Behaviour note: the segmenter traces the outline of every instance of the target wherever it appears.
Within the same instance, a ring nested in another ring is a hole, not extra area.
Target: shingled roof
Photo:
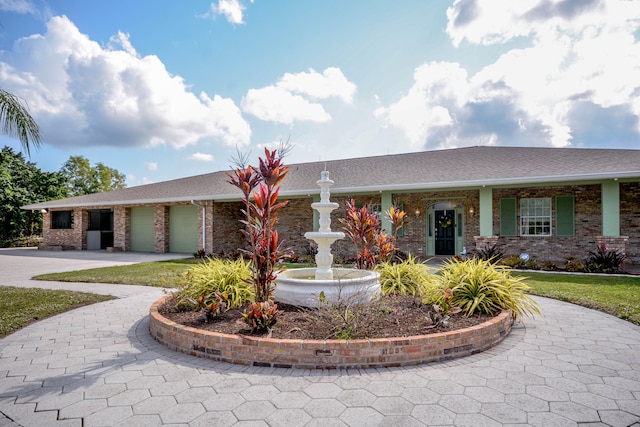
[[[417,190],[506,185],[513,185],[610,179],[640,178],[640,150],[617,149],[547,148],[480,146],[454,149],[294,164],[290,165],[290,171],[283,182],[280,194],[286,197],[304,196],[318,193],[317,181],[325,167],[335,184],[332,188],[333,193],[349,193],[383,191]],[[112,191],[28,205],[24,209],[62,208],[112,205],[210,200],[220,201],[239,200],[240,194],[227,180],[226,170],[212,173]]]

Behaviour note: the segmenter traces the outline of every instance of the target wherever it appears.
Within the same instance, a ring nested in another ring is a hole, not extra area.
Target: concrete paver
[[[520,319],[507,339],[494,349],[463,359],[406,368],[332,371],[315,371],[237,366],[178,354],[155,342],[148,334],[148,310],[151,303],[163,295],[160,289],[131,286],[30,281],[34,274],[130,263],[172,257],[165,255],[94,252],[72,252],[44,253],[33,249],[1,250],[0,255],[0,285],[80,290],[118,296],[116,300],[85,307],[41,321],[0,340],[0,426],[158,426],[162,425],[221,426],[400,426],[439,425],[462,426],[640,426],[640,328],[606,314],[541,297],[542,317]]]

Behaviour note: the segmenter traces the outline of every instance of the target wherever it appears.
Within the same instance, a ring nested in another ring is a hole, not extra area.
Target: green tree
[[[16,153],[12,148],[5,146],[0,153],[0,242],[5,242],[12,239],[40,234],[42,230],[42,214],[38,211],[23,211],[20,206],[67,197],[66,178],[59,172],[43,172],[32,162],[27,161],[22,153]]]
[[[20,98],[0,88],[0,126],[4,134],[18,138],[21,143],[24,150],[30,155],[30,145],[37,147],[41,144],[40,130],[34,119],[30,115],[27,107],[21,102]]]
[[[68,191],[68,196],[76,196],[125,188],[126,186],[126,176],[115,169],[109,167],[100,162],[93,167],[85,156],[70,156],[63,166],[60,171],[67,179]]]

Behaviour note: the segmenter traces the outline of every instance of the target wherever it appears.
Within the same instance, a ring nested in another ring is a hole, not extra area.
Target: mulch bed
[[[304,308],[285,304],[278,304],[278,320],[269,334],[253,332],[242,320],[241,314],[247,307],[228,310],[211,319],[207,319],[202,312],[177,308],[175,299],[170,299],[159,309],[159,313],[178,324],[214,332],[239,335],[266,336],[281,339],[323,340],[328,339],[354,339],[403,337],[450,331],[480,324],[492,318],[490,314],[478,314],[468,317],[461,313],[449,314],[445,322],[438,321],[438,314],[431,305],[426,305],[412,297],[394,297],[386,296],[365,305],[348,307],[334,307],[327,305],[317,309]]]

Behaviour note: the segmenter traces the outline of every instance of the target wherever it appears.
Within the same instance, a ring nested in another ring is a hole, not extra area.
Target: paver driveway
[[[129,262],[123,254],[77,253],[70,259],[35,253],[0,250],[0,284],[81,289],[118,295],[120,299],[85,307],[36,323],[0,341],[0,412],[0,425],[45,426],[154,426],[158,425],[225,426],[385,426],[437,425],[442,426],[640,426],[640,327],[599,312],[539,297],[544,316],[519,322],[505,342],[488,352],[449,362],[395,369],[331,371],[314,371],[244,367],[200,359],[170,351],[149,338],[147,314],[150,304],[162,295],[162,290],[131,286],[34,282],[27,279],[51,263],[59,270],[80,268],[83,256],[102,258],[89,261],[90,265]],[[16,271],[21,257],[28,260],[28,270]]]

